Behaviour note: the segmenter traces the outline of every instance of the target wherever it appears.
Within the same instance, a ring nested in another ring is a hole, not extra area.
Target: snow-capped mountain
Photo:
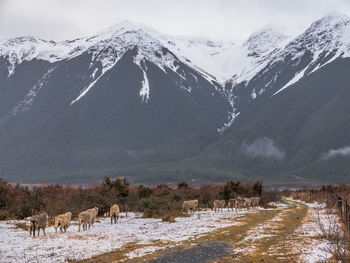
[[[198,175],[204,173],[187,166],[195,156],[210,156],[204,161],[198,158],[193,162],[200,166],[215,161],[226,176],[232,164],[228,159],[228,165],[220,167],[221,163],[243,147],[237,140],[255,139],[256,134],[266,132],[258,144],[268,143],[273,149],[275,143],[269,139],[274,129],[265,131],[270,120],[260,114],[266,110],[283,112],[283,107],[278,104],[279,100],[289,102],[286,96],[293,94],[291,86],[299,87],[292,97],[295,102],[302,103],[305,98],[301,87],[304,82],[315,87],[315,79],[321,72],[330,78],[335,76],[334,70],[344,71],[350,48],[350,17],[333,13],[316,21],[299,36],[292,36],[283,28],[268,25],[254,32],[243,43],[233,43],[229,41],[214,41],[204,37],[182,37],[163,34],[146,26],[125,21],[91,36],[60,42],[49,41],[31,36],[21,37],[0,41],[0,167],[0,178],[24,178],[28,181],[43,181],[48,173],[51,181],[71,181],[72,176],[78,181],[86,176],[88,181],[119,171],[123,176],[133,176],[144,172],[145,167],[155,174],[167,180],[185,171]],[[333,96],[321,85],[327,96],[318,93],[320,106]],[[291,140],[289,136],[283,145],[289,145]],[[291,146],[293,151],[302,144]],[[298,129],[284,124],[292,131]],[[167,168],[176,162],[176,168]],[[241,174],[250,169],[243,167]],[[300,112],[293,120],[299,120]],[[282,156],[289,156],[287,151]]]
[[[342,14],[332,13],[312,23],[302,34],[294,38],[289,37],[275,30],[267,29],[258,31],[250,37],[242,46],[252,49],[248,56],[248,59],[238,59],[246,70],[240,71],[244,73],[236,74],[230,81],[231,101],[236,113],[240,112],[243,108],[247,107],[257,98],[263,94],[270,96],[276,95],[302,78],[314,72],[329,63],[340,57],[344,58],[349,57],[350,43],[349,33],[350,28],[349,24],[350,18]]]
[[[184,56],[178,56],[171,50],[165,36],[144,26],[128,22],[124,22],[89,37],[60,42],[47,41],[33,37],[24,37],[3,41],[0,46],[0,142],[2,155],[0,173],[6,178],[23,174],[24,170],[27,175],[45,177],[45,173],[59,174],[63,170],[68,173],[78,174],[83,171],[98,169],[110,169],[121,166],[139,166],[155,162],[177,160],[197,153],[219,137],[217,130],[230,120],[232,109],[225,96],[223,88],[215,82],[215,78],[191,64]],[[11,166],[20,158],[22,166]],[[37,171],[37,167],[42,167],[42,172]]]
[[[289,43],[280,53],[276,54],[271,63],[276,63],[280,61],[290,54],[292,54],[292,60],[301,59],[306,53],[310,53],[312,60],[302,69],[297,72],[294,77],[279,90],[274,94],[277,94],[285,88],[296,82],[306,74],[308,74],[333,61],[339,57],[350,57],[350,17],[336,13],[332,13],[316,21],[302,34]]]
[[[91,77],[90,83],[72,103],[76,102],[90,90],[98,79],[102,77],[108,70],[112,68],[127,51],[136,46],[138,47],[138,52],[134,59],[134,61],[144,73],[143,88],[139,91],[144,101],[149,98],[149,91],[147,75],[143,65],[145,60],[152,62],[164,71],[169,69],[175,72],[184,78],[181,74],[176,72],[178,68],[176,64],[178,59],[170,52],[166,50],[166,46],[162,42],[169,43],[171,47],[171,41],[167,41],[166,37],[152,29],[142,25],[132,23],[128,21],[123,21],[117,25],[109,28],[104,31],[92,36],[73,40],[60,42],[48,41],[33,37],[21,37],[0,42],[0,56],[3,56],[7,61],[8,74],[11,76],[18,65],[25,61],[30,61],[34,59],[44,60],[53,63],[59,61],[72,59],[86,52],[92,55],[90,68],[94,71]],[[201,73],[210,80],[213,78],[202,71]],[[101,70],[99,71],[98,65],[101,65]],[[186,57],[182,56],[185,61]]]
[[[222,139],[215,143],[204,153],[196,157],[193,162],[202,164],[204,168],[214,170],[223,168],[222,173],[228,170],[235,175],[236,180],[241,180],[243,174],[245,178],[257,178],[268,181],[281,181],[293,183],[300,181],[318,181],[330,183],[339,182],[349,182],[350,164],[350,156],[346,150],[350,142],[350,103],[350,91],[349,22],[350,18],[344,15],[332,13],[314,22],[302,33],[296,37],[288,40],[284,45],[267,53],[257,73],[243,81],[226,86],[231,95],[231,101],[235,109],[236,115],[240,113],[230,127],[226,129]]]

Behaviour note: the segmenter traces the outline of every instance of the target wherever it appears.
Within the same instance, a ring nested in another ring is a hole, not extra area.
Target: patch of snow
[[[146,246],[148,247],[144,247],[136,249],[135,250],[128,253],[125,256],[129,259],[145,256],[145,255],[156,252],[156,251],[161,249],[160,247],[156,246]]]
[[[144,101],[147,102],[149,98],[150,89],[149,87],[149,83],[147,75],[146,70],[143,69],[141,65],[139,65],[139,66],[143,73],[142,87],[139,94],[142,98],[143,103]]]
[[[253,100],[256,99],[257,95],[255,91],[255,89],[254,89],[251,95],[251,96]]]
[[[304,69],[297,73],[295,75],[291,80],[280,89],[271,96],[274,96],[287,88],[301,79],[304,75],[304,74],[308,67],[305,67]]]
[[[308,213],[303,222],[300,228],[296,230],[296,234],[302,237],[302,242],[295,244],[293,242],[293,253],[300,253],[300,261],[303,262],[313,263],[320,262],[328,262],[332,255],[330,251],[334,245],[332,242],[320,237],[322,236],[322,232],[320,226],[327,231],[334,229],[334,225],[339,223],[338,217],[334,214],[329,214],[323,203],[319,204],[320,203],[304,203],[310,207]],[[340,229],[342,227],[339,225]]]
[[[268,205],[270,206],[284,208],[290,208],[291,206],[284,203],[278,202],[269,202]]]
[[[37,256],[42,263],[49,262],[64,262],[69,259],[81,260],[118,249],[129,242],[135,242],[138,244],[146,244],[152,246],[128,253],[129,257],[134,257],[157,250],[156,246],[152,245],[154,241],[166,244],[170,242],[178,242],[196,237],[215,230],[219,228],[227,227],[236,224],[238,218],[247,213],[253,213],[253,210],[249,211],[243,210],[236,213],[235,211],[229,212],[228,211],[216,213],[212,211],[202,211],[196,212],[192,217],[176,218],[176,223],[170,223],[162,222],[161,219],[145,219],[139,218],[140,214],[133,213],[129,213],[127,218],[123,212],[117,224],[110,224],[110,218],[103,218],[87,231],[77,232],[78,225],[74,224],[69,227],[66,233],[61,233],[55,234],[54,226],[46,228],[46,236],[39,235],[35,237],[29,236],[28,232],[14,226],[15,223],[26,223],[26,221],[0,221],[0,262],[33,262]]]
[[[223,134],[225,130],[231,126],[236,118],[239,116],[240,112],[236,113],[233,111],[234,112],[230,113],[229,117],[229,121],[226,123],[224,123],[224,126],[220,128],[218,128],[218,132],[221,134]]]
[[[88,93],[88,92],[96,83],[101,77],[115,65],[118,61],[117,59],[115,62],[108,65],[104,67],[103,66],[102,72],[97,78],[90,83],[88,87],[87,87],[83,90],[81,92],[78,97],[71,102],[71,106],[72,105],[75,103]],[[93,79],[96,75],[96,69],[95,69],[92,75]]]
[[[16,114],[21,112],[28,111],[30,108],[35,98],[41,89],[44,87],[52,73],[55,69],[55,67],[52,67],[48,69],[48,70],[38,81],[34,86],[34,87],[29,90],[24,99],[17,104],[11,111],[11,115],[16,115]]]

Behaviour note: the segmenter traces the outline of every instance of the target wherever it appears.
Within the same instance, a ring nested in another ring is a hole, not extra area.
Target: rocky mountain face
[[[349,74],[349,18],[343,15],[332,14],[315,22],[303,33],[295,38],[290,40],[283,46],[275,49],[269,53],[264,61],[260,66],[259,72],[246,81],[235,83],[226,83],[226,87],[232,94],[232,103],[238,116],[220,139],[199,156],[191,161],[191,166],[195,166],[199,163],[207,165],[212,170],[220,169],[225,176],[242,180],[249,178],[258,178],[268,181],[282,181],[293,182],[297,181],[348,182],[350,170],[349,160],[350,154],[349,147],[350,143],[349,130],[349,102],[350,97]]]
[[[244,43],[216,42],[203,38],[175,37],[163,34],[145,26],[125,21],[93,36],[60,42],[48,41],[30,36],[0,41],[0,176],[9,181],[36,182],[89,182],[108,176],[128,176],[132,182],[163,182],[195,179],[218,181],[252,178],[262,178],[267,181],[292,181],[299,177],[309,180],[335,181],[344,180],[350,171],[347,147],[350,143],[348,133],[348,69],[350,44],[349,17],[339,14],[331,14],[315,22],[299,36],[291,36],[283,29],[268,26],[254,32]]]

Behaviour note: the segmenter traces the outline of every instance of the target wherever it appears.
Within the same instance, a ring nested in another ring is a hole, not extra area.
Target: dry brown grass
[[[29,231],[29,226],[25,223],[15,223],[14,225],[18,228],[23,229],[21,230]]]

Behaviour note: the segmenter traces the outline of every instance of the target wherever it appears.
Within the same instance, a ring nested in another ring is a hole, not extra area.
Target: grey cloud
[[[342,156],[350,155],[350,146],[346,146],[346,147],[336,149],[332,149],[327,152],[327,153],[322,155],[323,158],[326,159],[327,159],[341,155]]]
[[[243,143],[242,147],[244,152],[248,155],[254,157],[263,157],[275,159],[279,160],[283,160],[286,156],[286,153],[278,148],[275,144],[273,140],[265,137],[265,138],[258,139],[256,140],[252,143],[251,144]]]
[[[0,39],[23,35],[34,35],[48,39],[59,40],[70,39],[80,36],[84,36],[93,34],[125,19],[150,26],[162,32],[174,35],[206,35],[214,39],[229,39],[235,41],[245,40],[252,32],[267,24],[277,25],[291,28],[295,35],[315,20],[334,10],[350,15],[350,0],[298,0],[292,1],[270,0],[180,0],[176,1],[156,0],[35,0],[0,0]]]

